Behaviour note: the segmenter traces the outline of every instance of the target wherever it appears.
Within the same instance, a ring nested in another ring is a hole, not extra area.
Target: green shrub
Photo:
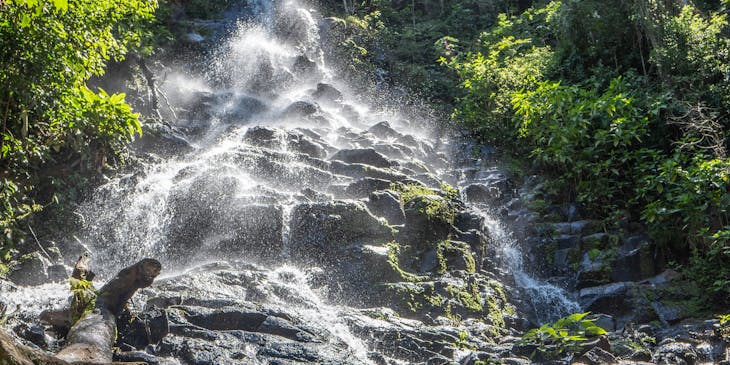
[[[590,313],[576,313],[560,319],[552,324],[545,324],[538,328],[533,329],[524,334],[519,342],[522,345],[536,345],[536,348],[530,357],[533,358],[539,354],[544,357],[550,359],[576,352],[582,349],[582,344],[596,337],[607,333],[604,329],[596,325],[593,320],[585,319]]]
[[[0,188],[0,201],[3,211],[0,226],[3,232],[3,246],[0,259],[6,260],[8,251],[15,243],[22,242],[25,225],[19,222],[46,205],[58,200],[54,191],[37,191],[37,185],[50,186],[53,179],[75,173],[95,174],[109,163],[122,161],[126,143],[141,131],[138,117],[124,101],[124,94],[109,95],[102,90],[94,92],[85,85],[89,77],[102,75],[108,61],[122,59],[129,50],[139,46],[153,18],[157,2],[153,0],[123,0],[114,2],[97,0],[7,0],[0,5],[0,124],[0,149],[3,177]],[[34,200],[42,195],[45,200],[38,202]],[[58,165],[66,168],[50,169]]]

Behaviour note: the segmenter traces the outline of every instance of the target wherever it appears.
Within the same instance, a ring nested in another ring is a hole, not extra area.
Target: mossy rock
[[[439,265],[438,272],[442,274],[447,271],[458,270],[466,271],[468,273],[476,273],[476,262],[473,256],[469,245],[463,242],[447,240],[438,243],[436,249]]]

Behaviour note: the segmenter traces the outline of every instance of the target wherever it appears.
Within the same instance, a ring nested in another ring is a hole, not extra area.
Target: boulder
[[[309,75],[314,72],[317,68],[317,64],[309,59],[306,55],[298,55],[295,59],[293,66],[293,71],[298,74]]]
[[[47,271],[48,276],[48,280],[54,282],[62,282],[67,281],[72,271],[71,268],[64,264],[55,264],[48,266]]]
[[[499,188],[493,186],[489,186],[484,184],[477,183],[475,184],[471,184],[464,188],[463,193],[465,198],[467,202],[476,203],[491,204],[497,201],[502,198],[502,193]]]
[[[377,143],[372,146],[373,150],[374,149],[378,152],[389,158],[399,160],[403,160],[407,159],[409,155],[408,151],[398,147],[398,146],[391,144]]]
[[[316,90],[312,95],[315,99],[327,102],[335,102],[342,99],[342,93],[338,89],[333,86],[329,84],[323,83],[318,83]]]
[[[46,283],[49,279],[47,271],[51,264],[51,263],[39,250],[20,257],[20,262],[10,274],[9,273],[8,279],[17,285],[26,286],[32,286]]]
[[[195,149],[187,139],[175,133],[170,129],[161,127],[156,129],[146,128],[143,135],[132,143],[131,146],[134,150],[141,152],[146,152],[156,154],[164,157],[173,156],[189,153]]]
[[[381,139],[396,139],[402,136],[402,134],[393,129],[387,121],[383,121],[374,125],[367,130],[375,136]]]
[[[143,349],[149,345],[158,345],[169,332],[169,326],[167,312],[160,309],[152,308],[142,313],[134,316],[127,312],[120,317],[117,322],[119,324],[118,331],[117,345],[121,348],[121,345],[126,345],[139,350]]]
[[[611,264],[612,268],[610,275],[612,281],[639,281],[656,275],[659,267],[662,265],[661,259],[656,257],[654,247],[647,238],[639,236],[640,237],[630,237],[625,239],[624,243],[618,250],[618,257],[614,259]]]
[[[331,160],[328,167],[333,174],[342,175],[358,179],[366,177],[387,180],[391,182],[401,182],[409,178],[405,175],[394,171],[390,169],[380,168],[357,163],[350,164],[335,160]]]
[[[270,259],[276,257],[282,252],[283,244],[283,209],[277,205],[242,205],[244,206],[233,206],[229,217],[222,217],[221,224],[221,230],[225,233],[218,244],[222,257],[241,257]]]
[[[612,257],[613,251],[590,251],[584,254],[579,265],[577,276],[576,288],[580,289],[604,284],[609,282],[611,270],[610,262]]]
[[[692,344],[684,342],[667,341],[669,342],[662,344],[654,351],[653,360],[659,364],[680,364],[693,365],[698,363],[698,356]]]
[[[443,260],[440,264],[446,266],[439,269],[451,271],[465,271],[469,273],[474,273],[476,270],[476,264],[469,245],[463,242],[454,241],[448,240],[450,241],[442,241],[437,248],[437,254]]]
[[[472,211],[465,210],[460,212],[455,216],[454,226],[461,231],[465,232],[471,230],[480,230],[484,227],[485,218]]]
[[[383,191],[374,191],[369,195],[367,205],[369,210],[376,216],[385,218],[390,225],[400,225],[405,223],[405,214],[402,202],[398,193],[391,190],[387,190]]]
[[[577,359],[577,363],[588,365],[617,364],[618,362],[615,356],[606,350],[599,347],[594,347],[586,352]]]
[[[269,108],[264,102],[257,98],[250,96],[242,96],[236,101],[234,106],[229,110],[225,114],[221,119],[223,122],[233,124],[243,124],[249,121],[254,116],[266,112]]]
[[[291,104],[282,112],[282,116],[287,118],[304,117],[312,115],[319,111],[319,106],[314,103],[306,101],[296,101]]]
[[[451,231],[455,213],[449,202],[441,196],[435,195],[421,195],[413,198],[404,204],[404,210],[406,219],[405,226],[398,234],[398,242],[411,244],[415,247],[426,248],[430,248],[433,243],[446,239]]]
[[[249,145],[268,148],[277,148],[281,145],[283,138],[282,132],[276,129],[272,128],[257,126],[248,129],[243,137],[243,141]]]
[[[375,191],[384,190],[388,189],[392,183],[390,181],[381,179],[367,178],[358,179],[358,180],[348,185],[345,191],[347,195],[351,198],[356,199],[365,198]]]
[[[370,148],[364,149],[344,149],[339,151],[329,159],[353,164],[354,163],[358,163],[371,166],[387,168],[393,165],[391,161],[381,154]]]
[[[288,137],[288,146],[289,150],[304,154],[308,156],[313,158],[320,159],[326,157],[327,153],[324,147],[317,143],[312,141],[308,138],[302,135],[296,135],[290,134]]]
[[[392,239],[392,232],[385,222],[378,219],[369,212],[363,202],[334,201],[325,203],[306,203],[298,205],[293,209],[290,227],[290,248],[292,257],[301,261],[322,260],[326,261],[336,259],[342,252],[338,250],[346,246],[359,243],[372,243],[385,242]]]

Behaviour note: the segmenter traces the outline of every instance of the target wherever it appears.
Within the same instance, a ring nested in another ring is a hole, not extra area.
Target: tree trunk
[[[81,362],[107,364],[112,362],[112,348],[117,336],[116,316],[120,313],[128,301],[138,289],[150,286],[161,269],[161,265],[156,259],[143,259],[137,263],[120,271],[116,276],[99,290],[94,310],[80,318],[72,327],[67,336],[67,344],[55,357],[68,362]]]

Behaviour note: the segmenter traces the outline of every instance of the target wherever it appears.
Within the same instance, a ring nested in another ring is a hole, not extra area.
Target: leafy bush
[[[37,191],[37,185],[51,186],[50,181],[77,173],[94,174],[111,162],[122,161],[125,144],[141,131],[138,117],[124,101],[124,94],[109,95],[102,90],[94,92],[85,85],[89,77],[102,75],[108,61],[122,59],[131,48],[139,46],[153,17],[157,2],[153,0],[124,0],[111,2],[98,0],[8,0],[0,4],[0,116],[1,120],[0,145],[3,178],[0,184],[0,199],[3,209],[0,227],[3,231],[3,246],[0,259],[6,260],[9,248],[23,239],[24,227],[20,222],[45,205],[56,201],[54,191]],[[34,201],[40,194],[46,198],[41,202]]]
[[[461,86],[464,92],[457,100],[457,108],[452,116],[479,138],[487,142],[497,143],[501,141],[514,140],[518,135],[513,121],[511,101],[512,94],[521,90],[530,90],[543,79],[544,75],[550,68],[553,57],[552,48],[545,43],[551,36],[550,24],[559,6],[559,2],[551,2],[545,6],[534,10],[528,10],[519,17],[511,19],[502,13],[498,18],[497,25],[489,32],[482,33],[479,39],[480,45],[474,50],[464,53],[444,52],[439,62],[456,72],[462,81]],[[449,39],[441,39],[441,50],[448,49]],[[543,27],[532,27],[541,23],[547,25]]]
[[[626,219],[643,222],[665,257],[684,266],[685,272],[716,298],[716,303],[727,303],[730,291],[729,269],[723,263],[729,259],[730,164],[727,159],[730,114],[730,30],[726,16],[727,3],[699,2],[697,6],[665,2],[609,0],[538,2],[519,16],[500,15],[497,24],[480,36],[481,43],[469,48],[454,38],[444,38],[439,45],[443,56],[440,62],[458,74],[463,94],[457,100],[454,116],[475,136],[500,147],[505,155],[517,155],[531,162],[535,171],[551,178],[546,185],[547,200],[575,199],[582,202],[588,215],[605,220],[609,228]]]
[[[535,90],[513,93],[512,104],[519,123],[519,135],[532,147],[531,154],[544,170],[558,173],[564,189],[572,193],[590,209],[605,215],[625,207],[625,203],[633,196],[643,172],[642,168],[653,160],[646,161],[647,156],[655,156],[658,152],[649,148],[661,133],[660,115],[666,104],[666,98],[640,90],[641,79],[617,77],[604,89],[594,84],[565,86],[551,81],[540,83]]]
[[[581,350],[581,345],[595,337],[603,335],[607,333],[604,329],[596,325],[593,320],[585,319],[590,313],[576,313],[560,319],[552,324],[545,324],[537,328],[530,330],[523,335],[519,342],[522,345],[532,345],[537,346],[530,357],[535,358],[538,354],[545,358],[549,359],[554,358]]]

